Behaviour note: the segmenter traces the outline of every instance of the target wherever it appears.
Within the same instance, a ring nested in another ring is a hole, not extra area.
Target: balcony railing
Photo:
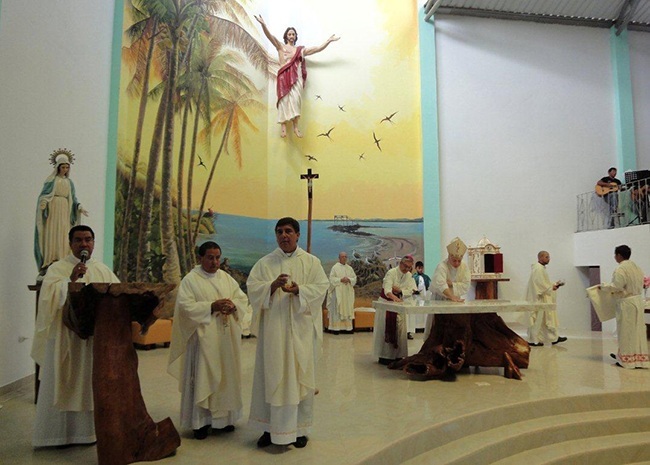
[[[593,191],[577,195],[577,232],[616,228],[650,223],[650,179],[645,179],[625,184],[620,191],[610,193],[601,197]]]

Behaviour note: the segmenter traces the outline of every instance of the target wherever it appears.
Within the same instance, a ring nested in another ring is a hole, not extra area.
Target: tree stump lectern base
[[[94,415],[97,443],[98,465],[124,465],[135,462],[159,460],[173,454],[180,444],[180,437],[169,417],[157,423],[148,414],[142,395],[137,371],[138,359],[132,340],[131,321],[138,321],[145,331],[157,318],[156,310],[162,306],[163,297],[176,286],[165,284],[131,283],[112,284],[106,283],[93,283],[86,285],[74,283],[70,285],[70,305],[66,312],[65,323],[83,339],[94,334],[93,365],[93,385]]]

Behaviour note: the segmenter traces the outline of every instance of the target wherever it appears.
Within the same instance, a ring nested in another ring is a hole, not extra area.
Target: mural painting
[[[275,247],[273,227],[278,217],[293,216],[302,223],[301,247],[306,248],[307,224],[307,188],[300,176],[310,169],[315,171],[311,252],[320,257],[327,272],[341,251],[346,251],[360,279],[359,294],[375,295],[384,272],[406,254],[423,257],[422,218],[422,177],[417,13],[415,1],[360,0],[357,5],[334,0],[326,7],[312,0],[288,7],[289,2],[190,0],[161,1],[131,0],[123,2],[124,14],[118,132],[118,150],[114,258],[115,271],[122,280],[177,283],[196,263],[194,248],[207,239],[214,240],[223,247],[224,267],[243,284],[252,264]],[[334,34],[341,39],[321,54],[306,57],[307,76],[302,94],[301,138],[292,133],[281,139],[277,118],[275,83],[278,66],[277,53],[254,16],[262,15],[273,36],[280,37],[287,26],[295,27],[299,38],[296,45],[317,46]],[[363,24],[355,19],[364,14]]]

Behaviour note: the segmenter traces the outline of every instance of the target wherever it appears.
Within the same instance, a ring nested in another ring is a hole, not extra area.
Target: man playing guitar
[[[606,197],[610,192],[617,192],[622,184],[620,180],[616,178],[617,170],[614,166],[608,170],[608,176],[602,178],[597,182],[595,192],[596,190],[596,194],[602,197]]]
[[[615,167],[611,167],[608,171],[608,176],[601,178],[596,185],[596,193],[604,199],[609,204],[609,215],[610,219],[609,224],[609,228],[614,228],[614,223],[617,217],[618,203],[618,196],[617,192],[620,188],[622,184],[620,180],[616,178],[617,170]]]

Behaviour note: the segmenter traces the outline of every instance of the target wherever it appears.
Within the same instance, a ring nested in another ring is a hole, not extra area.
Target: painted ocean
[[[396,257],[401,257],[407,254],[413,254],[418,257],[423,256],[423,224],[421,220],[411,221],[352,220],[345,223],[333,220],[312,221],[312,253],[320,258],[325,269],[329,270],[337,260],[339,251],[347,252],[350,260],[354,257],[362,259],[377,257],[394,266]],[[228,257],[230,265],[247,273],[257,260],[277,247],[273,230],[277,219],[270,220],[223,214],[215,214],[213,222],[217,234],[211,235],[202,235],[199,239],[199,244],[209,239],[216,242],[222,247],[223,257]],[[305,249],[307,245],[307,221],[300,222],[301,229],[300,246]],[[330,229],[333,225],[340,230]]]

